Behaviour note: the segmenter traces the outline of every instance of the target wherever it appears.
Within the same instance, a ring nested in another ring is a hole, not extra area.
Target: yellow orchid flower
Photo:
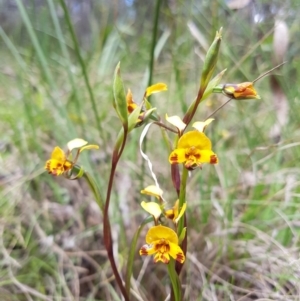
[[[146,244],[140,249],[139,254],[142,255],[154,255],[154,262],[162,261],[162,262],[167,264],[170,260],[170,256],[182,264],[185,260],[185,256],[182,250],[179,245],[178,237],[175,231],[170,228],[160,225],[157,226],[154,226],[149,229],[146,236]]]
[[[89,145],[87,141],[77,138],[72,140],[67,143],[68,151],[65,153],[60,147],[56,146],[52,152],[50,159],[46,161],[45,168],[48,172],[50,174],[57,176],[68,173],[76,163],[78,159],[79,155],[83,150],[92,149],[97,149],[100,147],[96,145]],[[72,150],[77,149],[77,153],[74,160],[72,160]]]
[[[53,151],[51,155],[51,158],[46,162],[45,169],[49,172],[47,173],[51,174],[55,176],[58,176],[66,172],[72,168],[73,167],[73,163],[69,161],[68,160],[66,155],[62,149],[60,147],[56,146]]]
[[[169,162],[172,164],[181,163],[185,163],[185,167],[190,170],[191,170],[197,167],[201,167],[201,163],[207,163],[214,164],[218,163],[218,159],[215,153],[211,149],[211,142],[209,138],[203,133],[198,131],[191,131],[186,133],[179,139],[177,148],[170,154],[169,158]]]

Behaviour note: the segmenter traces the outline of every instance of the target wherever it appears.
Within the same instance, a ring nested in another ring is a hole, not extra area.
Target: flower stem
[[[89,173],[85,172],[83,174],[84,179],[85,178],[93,193],[97,203],[103,214],[104,208],[104,204],[103,199],[100,192],[98,187],[95,181],[91,175]]]
[[[171,299],[171,301],[181,301],[181,286],[179,278],[175,270],[175,263],[173,259],[171,259],[167,266],[168,266],[168,271],[172,286]]]
[[[146,224],[153,221],[153,220],[152,216],[147,217],[138,228],[133,237],[132,240],[128,257],[126,272],[125,281],[125,286],[128,296],[130,292],[130,282],[133,268],[134,254],[135,256],[137,241],[138,239],[142,230]]]
[[[186,187],[188,175],[188,171],[183,165],[183,169],[182,174],[180,187],[179,202],[179,208],[181,208],[185,202],[186,198]],[[184,226],[184,219],[181,218],[178,223],[178,231],[177,233],[179,237],[182,231]]]
[[[121,156],[125,146],[128,130],[125,126],[124,128],[124,134],[122,144],[120,149],[116,146],[113,153],[112,158],[111,169],[108,186],[105,205],[103,215],[103,227],[104,241],[108,257],[110,261],[111,267],[115,277],[117,283],[120,289],[125,301],[130,301],[129,296],[126,290],[119,272],[114,258],[113,249],[113,243],[112,238],[111,227],[109,217],[109,208],[110,200],[115,173],[118,162]]]

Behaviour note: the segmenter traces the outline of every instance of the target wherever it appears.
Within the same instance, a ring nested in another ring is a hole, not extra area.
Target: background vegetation
[[[100,145],[100,150],[84,154],[79,160],[96,178],[101,189],[105,192],[112,147],[121,125],[112,106],[112,79],[115,66],[120,60],[125,86],[133,91],[134,99],[139,102],[148,83],[162,81],[168,85],[168,91],[151,97],[161,116],[183,113],[196,95],[204,56],[218,29],[223,26],[223,40],[217,70],[227,69],[223,82],[242,82],[254,79],[283,60],[288,62],[272,75],[258,82],[256,87],[263,100],[233,101],[218,113],[208,132],[221,162],[216,166],[206,166],[200,171],[193,172],[188,185],[189,250],[183,276],[185,287],[184,300],[300,300],[299,238],[300,168],[299,80],[300,64],[299,4],[297,0],[275,1],[160,1],[116,0],[112,1],[68,0],[65,12],[61,1],[1,0],[0,5],[0,81],[1,158],[0,173],[0,300],[119,300],[102,242],[102,217],[84,181],[71,181],[61,178],[54,178],[44,173],[44,164],[55,145],[63,146],[71,139],[79,137]],[[132,134],[121,164],[118,168],[111,215],[119,265],[123,268],[132,235],[144,216],[139,204],[142,199],[139,190],[152,183],[139,155],[138,140],[142,129],[138,128]],[[152,260],[142,260],[137,254],[132,285],[140,296],[138,300],[166,300],[168,292],[168,280],[164,264],[153,265]],[[147,150],[168,200],[173,201],[176,197],[170,178],[168,155],[158,129],[150,129]],[[227,99],[218,95],[211,98],[200,106],[195,119],[202,120]],[[158,26],[153,62],[151,58],[155,19],[158,15]]]

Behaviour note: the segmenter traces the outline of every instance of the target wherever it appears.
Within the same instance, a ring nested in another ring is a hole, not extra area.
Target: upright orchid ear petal
[[[141,193],[144,194],[152,196],[155,196],[158,200],[162,199],[162,197],[163,191],[158,187],[154,185],[150,185],[148,186],[143,190],[141,190]]]
[[[192,126],[197,130],[200,132],[204,132],[204,131],[208,124],[209,125],[214,119],[212,118],[207,119],[206,121],[202,122],[197,122],[193,123],[193,125]]]
[[[83,150],[95,149],[99,149],[99,146],[97,145],[87,145],[85,146],[80,148],[79,152],[81,153]]]
[[[173,125],[178,129],[180,133],[186,128],[186,125],[179,116],[173,115],[175,116],[171,116],[169,117],[166,113],[165,117],[167,121]]]
[[[151,86],[146,89],[145,96],[147,97],[153,94],[159,92],[168,90],[167,89],[167,85],[163,83],[159,83],[155,84]]]
[[[176,225],[180,219],[183,215],[185,211],[187,206],[186,203],[184,203],[181,208],[179,213],[176,219],[174,221]]]
[[[162,210],[159,204],[154,202],[147,202],[143,201],[141,204],[142,208],[154,217],[155,220],[157,221],[160,216],[162,212]]]
[[[72,150],[77,148],[81,148],[88,143],[88,142],[84,140],[79,138],[76,138],[72,140],[67,143],[68,150],[71,152]]]

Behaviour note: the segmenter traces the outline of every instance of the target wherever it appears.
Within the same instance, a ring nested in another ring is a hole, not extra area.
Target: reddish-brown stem
[[[201,86],[198,92],[194,107],[193,108],[192,112],[190,114],[186,114],[183,119],[183,121],[186,125],[186,129],[191,121],[196,112],[197,108],[200,103],[202,98],[205,91],[205,89],[202,89]],[[184,130],[183,132],[180,134],[183,134]]]
[[[116,149],[114,150],[112,158],[111,170],[109,180],[107,193],[105,205],[104,210],[103,225],[104,241],[108,257],[110,261],[111,267],[115,277],[117,283],[125,300],[126,301],[130,300],[122,280],[115,261],[113,251],[113,246],[111,230],[110,222],[109,217],[109,208],[110,200],[115,173],[118,162],[121,156],[125,146],[128,130],[128,129],[124,127],[124,138],[120,150]]]
[[[153,123],[168,130],[174,133],[178,134],[178,131],[173,129],[158,121],[156,121]]]

